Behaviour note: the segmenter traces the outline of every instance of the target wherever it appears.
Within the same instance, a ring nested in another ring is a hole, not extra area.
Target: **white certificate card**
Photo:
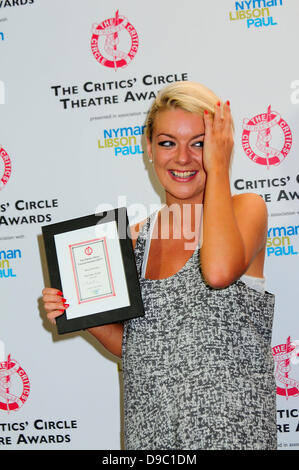
[[[59,266],[63,294],[69,305],[66,311],[67,319],[74,318],[124,307],[130,305],[120,245],[115,220],[107,223],[61,233],[54,236]]]

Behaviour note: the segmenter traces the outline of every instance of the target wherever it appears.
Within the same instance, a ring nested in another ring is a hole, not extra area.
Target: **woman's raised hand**
[[[207,173],[212,170],[219,169],[223,171],[229,170],[231,156],[234,143],[233,134],[232,119],[229,100],[221,106],[219,101],[215,107],[215,112],[214,119],[209,112],[205,111],[204,114],[205,134],[203,152],[203,162],[204,168]]]
[[[44,305],[45,310],[47,314],[47,317],[50,322],[54,324],[56,323],[56,317],[62,315],[66,308],[70,306],[66,303],[66,299],[63,296],[62,292],[57,289],[51,288],[44,288],[42,292],[43,297],[42,298]]]

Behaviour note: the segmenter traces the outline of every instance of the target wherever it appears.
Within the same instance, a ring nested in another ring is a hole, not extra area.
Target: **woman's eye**
[[[198,148],[199,148],[203,147],[203,143],[204,145],[203,141],[198,141],[193,144],[192,145]]]
[[[175,145],[175,143],[171,141],[162,141],[158,142],[158,145],[164,147],[171,147]]]

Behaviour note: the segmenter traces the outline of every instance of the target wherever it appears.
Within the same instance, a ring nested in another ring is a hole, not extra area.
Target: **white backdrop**
[[[2,0],[0,4],[0,278],[1,293],[0,324],[0,449],[122,449],[121,371],[118,362],[86,333],[71,334],[60,337],[45,319],[41,303],[41,289],[49,283],[41,234],[42,225],[91,214],[102,204],[128,207],[132,223],[145,217],[140,208],[161,203],[159,188],[148,164],[143,145],[144,120],[152,99],[164,83],[186,79],[202,82],[217,93],[223,100],[230,99],[236,128],[234,164],[231,179],[233,193],[256,192],[265,198],[269,211],[268,252],[265,268],[267,290],[276,294],[273,351],[276,363],[279,449],[299,449],[299,366],[293,345],[299,338],[298,312],[299,192],[298,137],[299,75],[297,56],[299,3],[295,0],[252,1],[212,0],[190,0],[184,3],[167,0],[146,3],[134,0],[104,2],[100,0]],[[105,43],[106,37],[112,41],[110,56]],[[113,40],[120,42],[113,48]]]

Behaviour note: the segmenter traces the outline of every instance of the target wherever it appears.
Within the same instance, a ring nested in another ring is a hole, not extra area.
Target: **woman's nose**
[[[185,165],[191,161],[191,154],[188,148],[188,146],[183,146],[183,145],[178,147],[175,157],[175,162],[181,165]]]

